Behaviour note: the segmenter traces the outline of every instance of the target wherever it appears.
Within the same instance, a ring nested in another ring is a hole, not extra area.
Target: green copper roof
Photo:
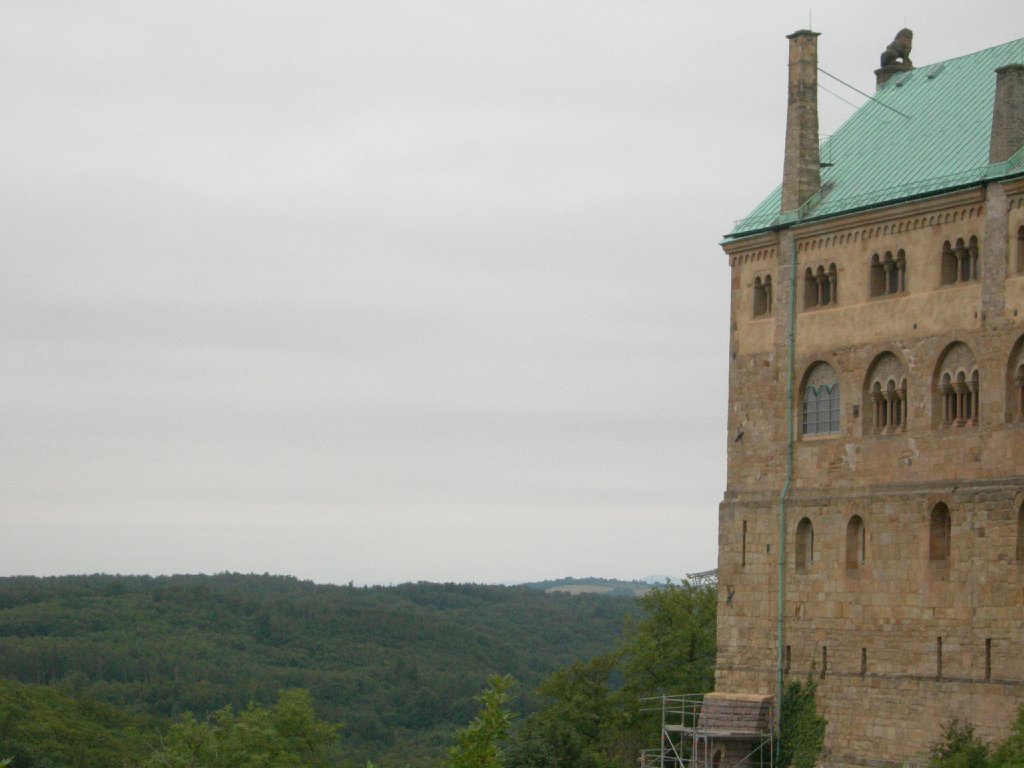
[[[975,184],[985,179],[1024,172],[1024,147],[1009,162],[990,167],[988,163],[989,145],[997,66],[1024,62],[1024,38],[975,53],[896,74],[821,146],[822,173],[822,195],[806,204],[801,212],[802,220],[812,220]],[[776,189],[725,237],[734,238],[778,225],[781,187]]]

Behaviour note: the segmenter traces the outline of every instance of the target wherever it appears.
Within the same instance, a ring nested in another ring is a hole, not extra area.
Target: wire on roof
[[[822,73],[871,100],[903,117],[907,119],[911,119],[911,117],[877,99],[873,96],[862,91],[819,67],[818,71]]]
[[[823,86],[819,82],[818,87],[822,90],[847,104],[856,109],[860,106],[844,98],[835,92]]]

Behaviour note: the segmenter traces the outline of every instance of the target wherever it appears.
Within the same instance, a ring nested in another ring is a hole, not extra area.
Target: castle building
[[[784,682],[811,676],[818,682],[818,709],[827,719],[825,766],[919,766],[951,717],[969,721],[990,741],[1005,737],[1024,693],[1024,39],[950,60],[916,67],[909,60],[911,33],[904,29],[883,56],[875,93],[828,140],[819,145],[817,110],[817,34],[803,30],[789,36],[788,118],[782,184],[728,234],[723,244],[731,270],[727,487],[720,507],[717,695],[776,697]]]

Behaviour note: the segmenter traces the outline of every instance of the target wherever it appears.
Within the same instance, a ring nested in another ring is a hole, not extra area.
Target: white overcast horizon
[[[719,242],[780,181],[786,104],[787,34],[809,26],[818,32],[820,68],[869,94],[881,51],[904,25],[914,30],[913,61],[919,66],[1024,37],[1023,15],[1017,2],[694,2],[585,0],[537,2],[182,2],[3,3],[0,222],[0,516],[5,532],[0,574],[269,572],[329,583],[388,584],[412,581],[515,583],[568,576],[675,577],[716,567],[718,504],[724,492],[730,272]],[[821,134],[833,132],[866,97],[822,75]]]

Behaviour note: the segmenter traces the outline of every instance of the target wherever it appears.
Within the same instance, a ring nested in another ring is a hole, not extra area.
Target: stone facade
[[[782,667],[786,679],[817,678],[821,713],[827,718],[826,766],[919,766],[951,715],[972,722],[989,741],[1003,737],[1024,695],[1024,301],[1024,177],[1010,175],[987,183],[814,221],[795,220],[772,229],[729,239],[724,244],[731,270],[728,481],[720,509],[717,692],[776,693],[778,557],[784,555]],[[787,453],[792,430],[792,477],[785,503],[785,542],[779,540],[780,497],[787,480]],[[795,300],[792,391],[788,391],[790,307]]]

